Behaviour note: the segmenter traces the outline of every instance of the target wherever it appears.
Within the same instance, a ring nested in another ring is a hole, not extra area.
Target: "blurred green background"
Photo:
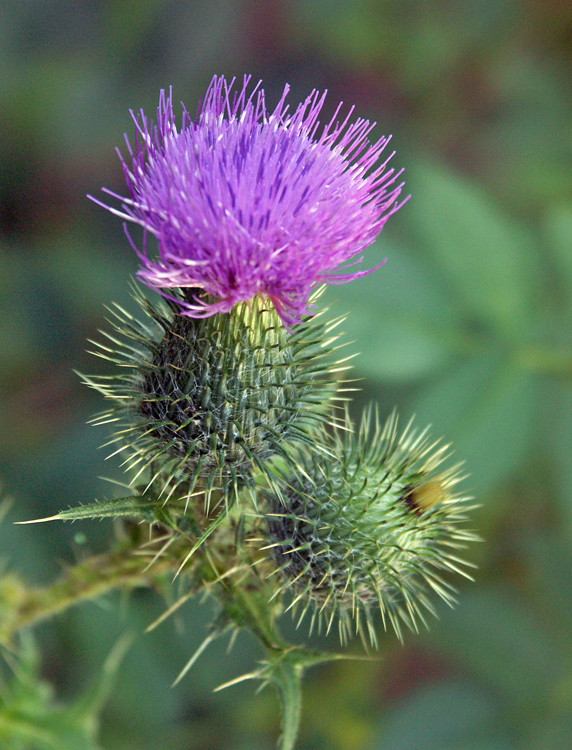
[[[482,505],[473,523],[486,541],[467,554],[478,567],[475,584],[460,585],[460,605],[401,646],[392,634],[382,637],[378,659],[329,664],[308,674],[300,750],[570,750],[572,733],[572,4],[563,0],[43,0],[3,0],[0,15],[0,478],[15,502],[0,529],[0,552],[6,567],[42,584],[83,554],[104,549],[112,524],[13,526],[11,522],[45,515],[114,492],[99,476],[122,477],[118,462],[104,461],[105,431],[85,425],[100,404],[71,371],[105,372],[105,365],[84,352],[106,317],[103,305],[116,301],[129,306],[128,279],[137,267],[118,220],[86,200],[103,185],[123,193],[122,175],[114,149],[133,128],[128,109],[154,112],[160,88],[171,86],[192,112],[214,73],[261,78],[271,104],[289,81],[292,104],[316,88],[327,89],[330,112],[340,99],[377,123],[376,134],[390,133],[412,197],[365,256],[368,267],[389,258],[379,272],[327,292],[338,313],[350,312],[345,326],[363,391],[357,401],[377,400],[386,412],[396,403],[404,420],[416,413],[419,426],[431,422],[433,435],[451,441],[471,476],[464,486]],[[248,682],[214,694],[212,688],[250,669],[260,654],[251,639],[241,635],[230,654],[216,642],[176,689],[169,686],[200,642],[212,611],[208,601],[188,603],[179,620],[144,636],[143,629],[165,606],[152,592],[138,592],[126,602],[116,596],[75,609],[36,630],[40,657],[30,649],[17,681],[7,668],[0,696],[0,725],[31,692],[25,681],[28,667],[53,685],[54,695],[42,693],[63,750],[95,749],[88,698],[102,688],[102,664],[124,630],[134,637],[100,716],[99,746],[107,750],[270,750],[278,732],[277,701],[269,689],[255,696]],[[31,740],[15,747],[25,750],[45,746]],[[363,655],[358,642],[348,650]]]

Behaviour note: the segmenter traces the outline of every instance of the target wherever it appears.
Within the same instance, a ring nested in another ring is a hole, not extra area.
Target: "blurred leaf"
[[[127,655],[118,676],[113,702],[108,707],[102,729],[102,743],[107,750],[145,750],[153,748],[164,750],[197,750],[209,747],[233,747],[228,737],[252,729],[243,725],[241,713],[248,702],[258,701],[254,686],[240,686],[214,693],[214,688],[241,674],[251,671],[262,653],[256,639],[240,632],[234,647],[229,653],[227,639],[222,638],[210,645],[179,685],[172,687],[174,680],[204,639],[213,618],[213,600],[192,599],[174,616],[149,633],[143,632],[181,593],[175,586],[165,602],[153,592],[145,590],[135,592],[123,602],[121,622],[118,617],[118,601],[116,595],[106,598],[110,611],[106,611],[94,604],[78,607],[65,615],[73,630],[74,646],[72,656],[79,661],[82,671],[91,674],[124,627],[140,635]],[[272,702],[272,716],[276,718],[277,704]],[[187,739],[177,742],[179,735]]]
[[[569,94],[569,72],[565,75],[558,74],[552,61],[541,55],[520,54],[503,55],[492,66],[496,90],[505,104],[503,115],[492,120],[480,137],[480,148],[499,160],[491,170],[493,177],[503,185],[506,202],[519,205],[526,210],[544,208],[569,198],[572,185],[572,174],[570,168],[570,132],[571,100]]]
[[[383,43],[385,35],[393,31],[388,24],[378,27],[375,16],[375,6],[368,0],[298,0],[297,7],[298,22],[301,22],[306,33],[311,32],[318,46],[324,47],[340,61],[351,68],[367,65],[376,54]]]
[[[31,640],[25,640],[23,650],[17,660],[10,656],[6,655],[13,672],[0,692],[0,741],[3,750],[101,750],[97,740],[98,714],[107,699],[127,644],[126,641],[118,643],[104,663],[101,677],[87,689],[84,695],[69,705],[55,703],[53,690],[39,675],[40,660]]]
[[[369,343],[356,361],[356,371],[372,380],[381,379],[392,381],[407,381],[424,377],[441,368],[448,360],[450,355],[443,343],[436,338],[433,331],[429,330],[424,321],[418,319],[392,318],[388,316],[377,321],[370,314],[352,315],[352,323],[348,327],[351,336],[352,329],[359,328],[359,340]]]
[[[540,600],[541,607],[547,607],[551,612],[556,623],[562,630],[561,635],[569,636],[572,631],[572,588],[570,584],[572,580],[572,560],[571,547],[561,539],[545,535],[536,535],[523,541],[523,545],[529,557],[532,557],[538,577]],[[572,643],[570,643],[570,654],[572,658]]]
[[[531,235],[504,215],[472,185],[447,171],[441,166],[418,163],[411,169],[412,176],[409,182],[413,196],[409,213],[416,225],[421,246],[426,247],[447,278],[458,308],[502,332],[514,332],[520,330],[533,302],[533,277],[535,262],[535,251]]]
[[[569,750],[572,746],[572,715],[553,718],[549,716],[546,721],[541,721],[534,729],[531,742],[526,744],[526,750]]]
[[[436,645],[454,661],[472,670],[487,682],[494,686],[508,706],[515,708],[533,704],[551,694],[565,670],[561,655],[540,622],[508,590],[488,588],[477,591],[465,591],[456,609],[446,613],[441,622],[424,637]]]
[[[340,328],[346,333],[345,340],[357,342],[351,348],[360,352],[353,362],[358,375],[375,380],[414,380],[431,374],[445,366],[457,352],[459,343],[454,316],[430,269],[419,260],[397,247],[384,242],[375,246],[375,261],[366,255],[366,262],[373,264],[385,252],[388,257],[387,263],[380,269],[354,282],[327,289],[326,299],[335,304],[335,313],[342,314],[348,310],[347,318]]]
[[[91,243],[85,236],[71,234],[66,237],[60,236],[57,246],[49,248],[51,252],[42,259],[41,269],[47,282],[58,290],[59,294],[68,300],[78,318],[88,311],[103,319],[106,315],[104,305],[112,301],[122,304],[130,302],[129,277],[136,271],[136,257],[127,244],[119,243],[114,252]]]
[[[567,284],[567,289],[572,297],[572,208],[568,207],[558,207],[549,212],[545,218],[545,222],[544,226],[549,245],[558,266],[558,272],[562,274]]]
[[[20,367],[27,366],[32,355],[34,337],[27,307],[22,304],[22,296],[19,291],[24,288],[27,271],[26,265],[17,253],[12,253],[0,247],[0,372],[3,376],[5,371],[15,371]]]
[[[114,51],[120,50],[124,54],[137,46],[147,36],[158,13],[165,4],[165,0],[111,0],[107,5],[107,29]]]
[[[409,697],[391,713],[386,722],[380,728],[377,741],[372,745],[372,750],[477,750],[488,748],[499,750],[511,747],[502,737],[496,735],[487,739],[494,714],[494,700],[480,688],[467,682],[452,682],[435,685],[430,685]]]
[[[557,409],[557,416],[554,420],[549,434],[550,442],[548,446],[548,450],[554,466],[554,476],[558,490],[555,498],[561,513],[561,518],[568,538],[572,543],[572,396],[569,385],[559,387],[555,385],[553,389],[559,397]]]
[[[415,414],[417,425],[432,424],[431,434],[436,438],[442,436],[446,442],[451,442],[457,460],[464,460],[470,476],[470,486],[481,496],[495,484],[517,468],[529,444],[536,400],[536,385],[534,376],[520,371],[499,351],[478,357],[474,357],[459,364],[435,385],[422,392],[409,406],[411,412]]]

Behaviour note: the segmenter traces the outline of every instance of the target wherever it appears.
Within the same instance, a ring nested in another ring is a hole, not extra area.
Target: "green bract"
[[[117,335],[106,334],[113,344],[113,349],[101,345],[98,354],[118,363],[124,371],[118,375],[84,379],[111,401],[111,408],[96,417],[96,423],[118,422],[120,427],[112,440],[128,451],[127,467],[136,472],[132,484],[146,477],[150,485],[161,483],[163,497],[185,485],[187,494],[205,492],[208,506],[213,492],[228,503],[242,487],[253,487],[253,474],[258,470],[267,471],[267,462],[277,455],[287,458],[290,444],[312,441],[311,431],[328,418],[324,404],[334,396],[337,387],[330,373],[337,368],[323,356],[332,350],[335,338],[329,334],[334,323],[323,323],[318,315],[289,333],[272,306],[255,297],[251,302],[238,304],[227,314],[198,319],[180,316],[177,301],[153,305],[139,295],[135,297],[146,314],[145,322],[138,321],[120,308],[115,309]],[[175,298],[184,297],[184,291],[178,291]]]
[[[445,458],[447,447],[429,441],[425,432],[418,434],[408,426],[398,437],[396,416],[391,416],[382,428],[370,408],[364,415],[359,431],[355,435],[348,418],[344,428],[335,429],[333,434],[321,429],[321,439],[334,458],[324,460],[316,451],[303,446],[296,451],[298,470],[283,475],[286,485],[280,498],[271,491],[267,495],[273,510],[266,515],[267,549],[276,564],[283,590],[293,592],[292,606],[300,604],[304,614],[312,609],[314,619],[326,619],[329,629],[335,616],[339,616],[340,637],[344,642],[352,629],[352,618],[358,632],[364,615],[372,642],[376,640],[371,617],[373,608],[378,607],[384,620],[388,619],[401,638],[401,621],[414,630],[418,619],[423,620],[423,609],[435,612],[426,594],[431,590],[450,603],[454,589],[439,574],[440,570],[462,572],[453,551],[476,539],[473,533],[460,528],[465,520],[466,500],[455,495],[452,490],[459,479],[458,466],[438,474],[436,470]]]

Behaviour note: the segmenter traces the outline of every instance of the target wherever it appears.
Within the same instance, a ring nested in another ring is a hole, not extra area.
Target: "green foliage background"
[[[213,73],[262,78],[270,103],[289,81],[294,102],[314,88],[328,88],[330,109],[341,99],[378,122],[377,133],[394,133],[395,165],[404,165],[410,199],[365,256],[369,267],[388,257],[383,269],[354,283],[329,289],[328,299],[349,316],[344,327],[357,352],[354,371],[363,388],[356,407],[374,397],[387,412],[397,403],[404,420],[412,416],[452,443],[471,476],[466,485],[483,505],[474,521],[486,542],[468,553],[479,566],[475,584],[461,586],[459,607],[401,647],[390,633],[381,639],[379,660],[335,662],[308,674],[300,750],[568,750],[572,745],[572,5],[542,0],[269,0],[90,0],[7,0],[0,8],[0,475],[14,502],[0,529],[1,554],[7,568],[38,584],[52,579],[67,562],[104,548],[110,523],[14,527],[11,522],[44,515],[113,492],[98,476],[122,477],[117,462],[104,462],[104,433],[84,424],[100,404],[71,371],[103,372],[103,364],[85,353],[87,338],[95,337],[111,300],[129,305],[127,282],[136,265],[118,221],[85,200],[102,185],[123,192],[122,175],[113,150],[133,128],[128,109],[154,111],[160,88],[171,86],[192,112]],[[248,670],[259,655],[255,642],[240,636],[230,655],[216,642],[175,690],[169,686],[201,640],[210,615],[210,602],[190,601],[180,618],[145,636],[142,631],[165,607],[160,598],[143,590],[126,602],[114,597],[73,610],[36,630],[38,651],[27,641],[19,662],[8,654],[0,702],[0,746],[16,750],[56,747],[62,750],[229,749],[267,750],[277,733],[277,704],[270,690],[254,697],[248,682],[213,695],[212,688]],[[103,663],[125,630],[135,638],[110,686],[117,659]],[[21,727],[21,744],[5,744],[13,726]],[[25,734],[33,726],[45,734]]]

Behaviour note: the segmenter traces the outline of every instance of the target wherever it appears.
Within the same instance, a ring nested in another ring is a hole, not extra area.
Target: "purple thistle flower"
[[[183,316],[202,317],[229,311],[236,303],[266,294],[287,326],[294,325],[307,310],[309,291],[320,283],[340,283],[353,280],[375,269],[345,274],[331,273],[362,261],[339,266],[373,243],[389,217],[404,203],[397,203],[403,184],[395,184],[401,172],[385,168],[390,158],[375,166],[390,138],[382,137],[372,145],[367,138],[374,125],[362,119],[349,123],[353,107],[341,124],[337,119],[341,103],[328,124],[319,132],[318,118],[326,95],[314,90],[290,115],[286,101],[287,85],[274,111],[268,113],[260,83],[248,94],[249,77],[245,77],[241,92],[233,92],[233,82],[214,76],[194,122],[184,108],[180,130],[176,128],[171,93],[161,92],[156,125],[148,121],[143,112],[135,120],[137,130],[134,150],[127,140],[131,166],[120,156],[131,198],[103,190],[122,202],[121,211],[94,201],[127,221],[138,224],[158,239],[159,259],[153,259],[132,244],[142,263],[137,275],[146,284],[168,297],[165,288],[194,288],[183,303],[177,296]],[[197,286],[210,296],[194,296]]]

